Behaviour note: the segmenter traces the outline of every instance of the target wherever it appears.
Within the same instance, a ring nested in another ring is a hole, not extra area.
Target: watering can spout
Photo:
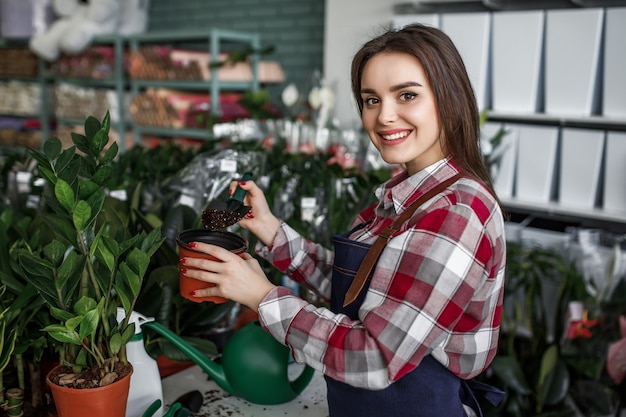
[[[204,371],[208,375],[214,380],[219,387],[231,394],[235,394],[225,375],[223,367],[209,359],[197,349],[189,344],[179,336],[164,326],[159,323],[154,321],[142,323],[142,327],[146,327],[163,336],[184,353]]]

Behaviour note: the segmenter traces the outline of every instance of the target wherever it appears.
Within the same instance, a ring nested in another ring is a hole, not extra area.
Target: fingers
[[[196,279],[207,283],[206,288],[195,289],[188,294],[192,297],[223,297],[243,304],[256,311],[261,300],[273,287],[265,275],[258,261],[248,253],[243,253],[239,256],[217,246],[196,242],[195,249],[211,255],[214,259],[187,257],[181,258],[181,273],[187,277]]]

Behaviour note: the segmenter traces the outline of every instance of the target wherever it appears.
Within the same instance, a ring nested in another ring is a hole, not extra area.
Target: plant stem
[[[16,364],[16,369],[18,380],[18,387],[23,390],[25,389],[25,378],[23,354],[15,354],[14,356]]]
[[[43,399],[40,381],[41,379],[41,373],[39,364],[29,361],[28,364],[30,379],[32,381],[31,386],[31,404],[34,410],[39,408],[43,403]]]
[[[95,298],[99,300],[102,297],[99,285],[97,281],[96,276],[91,259],[89,249],[85,241],[84,235],[77,229],[78,239],[79,243],[81,247],[81,251],[84,255],[87,263],[88,275],[93,287],[95,294]]]

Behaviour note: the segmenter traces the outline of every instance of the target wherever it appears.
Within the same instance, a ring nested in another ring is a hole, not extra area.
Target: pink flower
[[[619,322],[620,328],[621,339],[613,343],[609,347],[606,367],[610,376],[616,384],[620,384],[624,379],[626,375],[626,316],[620,316]]]

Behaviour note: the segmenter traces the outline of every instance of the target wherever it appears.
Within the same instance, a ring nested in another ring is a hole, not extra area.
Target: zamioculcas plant
[[[38,161],[38,172],[46,183],[43,195],[46,210],[42,215],[53,234],[53,238],[40,248],[16,249],[20,274],[35,286],[48,307],[54,323],[42,329],[59,345],[60,363],[67,366],[62,382],[66,386],[77,388],[90,388],[95,384],[86,382],[96,379],[95,385],[102,386],[121,378],[129,369],[124,348],[134,334],[134,325],[128,322],[153,255],[164,241],[158,228],[149,233],[132,231],[108,207],[107,183],[113,174],[112,162],[118,151],[117,143],[109,144],[110,119],[108,113],[101,122],[93,117],[86,118],[84,135],[72,133],[73,146],[63,149],[60,139],[53,137],[44,142],[42,151],[30,149],[29,153]],[[124,319],[118,323],[118,308],[123,311]],[[80,373],[91,372],[90,378],[83,378]]]

